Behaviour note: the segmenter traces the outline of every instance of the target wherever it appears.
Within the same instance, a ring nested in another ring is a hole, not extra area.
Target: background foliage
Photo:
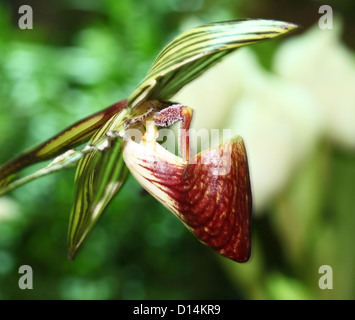
[[[240,265],[218,256],[197,241],[178,220],[150,196],[146,194],[132,177],[111,204],[74,261],[68,261],[66,254],[66,235],[73,193],[73,169],[35,181],[0,199],[0,299],[266,299],[355,299],[355,254],[353,249],[355,217],[355,148],[344,147],[325,137],[280,190],[256,211],[253,227],[253,255],[250,262]],[[116,0],[94,1],[29,1],[34,13],[34,30],[18,29],[18,9],[23,1],[8,1],[0,3],[0,164],[23,150],[49,137],[82,117],[105,107],[128,96],[145,74],[155,56],[163,45],[180,31],[202,23],[241,18],[271,18],[302,24],[302,34],[318,22],[320,1],[244,1],[178,0],[160,1]],[[350,13],[355,11],[354,1],[328,1],[343,24],[342,43],[352,50],[355,45],[353,36],[355,25]],[[264,70],[270,70],[273,58],[284,39],[251,47]],[[18,268],[25,264],[32,266],[34,274],[34,290],[20,290],[18,286]],[[331,265],[334,273],[334,290],[321,290],[318,286],[318,268],[322,265]],[[202,122],[209,117],[207,112],[199,117]],[[337,95],[339,83],[335,83],[333,95]]]

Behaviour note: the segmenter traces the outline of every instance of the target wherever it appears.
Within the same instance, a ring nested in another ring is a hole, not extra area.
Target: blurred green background
[[[227,0],[116,1],[72,0],[52,2],[41,0],[23,1],[3,0],[0,6],[0,163],[3,163],[21,151],[51,136],[77,120],[128,96],[144,76],[155,56],[164,44],[181,31],[203,23],[240,18],[268,18],[299,23],[304,28],[292,36],[253,46],[247,52],[254,57],[258,69],[247,71],[251,84],[262,71],[277,78],[274,90],[293,100],[294,91],[283,88],[285,82],[308,93],[300,101],[299,108],[328,93],[329,108],[323,111],[321,100],[313,119],[320,119],[325,114],[341,115],[339,122],[302,122],[296,129],[304,139],[300,145],[288,144],[293,153],[287,158],[281,150],[268,150],[276,158],[288,163],[293,161],[310,138],[312,143],[300,160],[285,173],[274,174],[284,177],[280,184],[268,193],[269,178],[256,179],[258,170],[250,155],[252,180],[254,184],[256,205],[252,229],[253,237],[252,259],[241,265],[223,258],[198,242],[176,218],[149,195],[143,192],[139,184],[131,177],[110,205],[74,261],[68,261],[66,253],[66,240],[69,214],[73,197],[74,168],[33,182],[0,199],[0,299],[355,299],[355,138],[351,130],[340,137],[334,133],[337,126],[344,129],[343,120],[350,128],[355,127],[354,107],[354,23],[355,2],[350,0],[328,1],[334,11],[334,24],[342,24],[342,30],[311,61],[320,61],[327,51],[336,50],[333,61],[344,60],[339,52],[345,53],[349,64],[338,68],[336,62],[323,65],[310,76],[311,70],[293,71],[277,64],[279,48],[285,41],[294,41],[317,29],[321,1]],[[235,85],[221,73],[218,83],[232,89],[220,96],[226,108],[213,104],[213,110],[223,109],[221,123],[208,123],[218,128],[231,128],[234,122],[228,122],[238,99],[234,92],[246,87],[245,82]],[[31,5],[34,17],[32,30],[20,30],[18,8],[23,4]],[[30,265],[33,269],[33,290],[21,290],[18,286],[20,265]],[[333,272],[333,290],[323,290],[318,287],[319,269],[323,265],[331,265]],[[297,65],[299,48],[305,60],[312,49],[303,48],[302,41],[296,44],[295,58],[288,65]],[[211,115],[200,108],[195,115],[202,127],[211,119]],[[302,136],[308,123],[317,123],[319,130],[310,136]],[[193,91],[194,99],[198,100],[205,87]],[[245,141],[253,151],[253,143],[246,134]],[[236,101],[227,103],[225,97],[229,94]],[[245,90],[243,100],[254,95]],[[265,102],[265,115],[272,113]],[[293,124],[284,117],[286,125],[289,129]],[[266,163],[262,170],[273,172]],[[260,115],[259,123],[267,123],[264,117]],[[263,131],[257,138],[263,144]],[[264,133],[276,129],[266,126]],[[271,98],[280,101],[277,93]],[[348,79],[345,83],[335,79]],[[330,33],[334,30],[321,30]]]

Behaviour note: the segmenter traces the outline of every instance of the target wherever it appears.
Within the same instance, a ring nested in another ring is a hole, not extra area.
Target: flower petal
[[[77,251],[90,232],[109,203],[120,189],[126,180],[128,175],[128,170],[123,160],[122,147],[123,141],[121,137],[115,136],[112,140],[106,139],[102,148],[96,148],[79,162],[76,174],[76,190],[75,199],[70,218],[68,237],[68,252],[69,258],[73,259]],[[119,114],[104,125],[93,138],[91,143],[95,144],[96,141],[100,141],[104,135],[107,135],[108,129],[114,121],[119,122],[120,116]],[[125,114],[121,114],[122,124],[126,118]]]
[[[200,241],[216,250],[220,254],[237,262],[246,262],[250,256],[250,247],[251,193],[247,158],[243,140],[239,137],[215,147],[200,153],[191,159],[188,163],[168,152],[157,143],[155,151],[132,141],[127,142],[124,149],[124,159],[132,173],[145,189],[180,219]]]
[[[133,107],[137,106],[140,102],[154,99],[161,100],[168,100],[172,97],[183,87],[220,61],[227,55],[240,47],[256,43],[282,35],[297,28],[297,26],[291,23],[281,21],[257,19],[243,19],[241,20],[226,21],[207,24],[191,29],[177,36],[163,48],[156,58],[152,66],[144,79],[127,99],[127,105]]]

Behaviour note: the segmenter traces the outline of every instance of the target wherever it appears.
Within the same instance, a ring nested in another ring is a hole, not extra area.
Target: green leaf
[[[9,184],[15,177],[17,172],[33,164],[53,158],[89,140],[102,125],[108,121],[115,114],[119,112],[126,107],[126,101],[123,100],[105,109],[77,122],[61,132],[38,146],[34,147],[18,156],[4,165],[0,169],[0,187],[3,187]],[[31,181],[36,177],[36,175],[32,175]],[[47,174],[45,170],[43,173]]]
[[[144,79],[126,101],[128,106],[136,107],[140,102],[154,99],[166,101],[174,95],[184,86],[201,75],[204,72],[220,61],[227,55],[240,47],[273,38],[279,36],[297,28],[294,24],[279,21],[256,19],[248,19],[244,20],[239,20],[213,23],[194,28],[183,33],[178,36],[165,46],[159,54]]]

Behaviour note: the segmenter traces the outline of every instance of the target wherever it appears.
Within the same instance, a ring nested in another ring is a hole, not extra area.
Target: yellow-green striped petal
[[[33,164],[53,158],[89,140],[99,128],[117,113],[126,107],[126,101],[124,100],[77,122],[61,132],[41,144],[26,151],[7,163],[0,167],[0,187],[4,187],[14,179],[10,176]]]
[[[168,100],[174,95],[184,86],[199,76],[208,69],[224,58],[228,54],[240,47],[276,37],[295,29],[297,26],[293,24],[280,21],[257,19],[246,19],[213,23],[194,28],[183,33],[178,36],[165,46],[159,54],[144,79],[126,101],[128,105],[134,107],[144,100]]]
[[[101,151],[99,146],[86,156],[80,160],[76,173],[76,190],[75,199],[70,217],[68,236],[68,255],[72,259],[81,245],[84,241],[111,200],[125,182],[128,175],[128,170],[124,162],[122,152],[122,147],[123,139],[117,135],[117,132],[112,133],[113,123],[119,132],[123,128],[127,117],[127,109],[117,114],[104,124],[98,131],[89,144],[94,145],[104,137],[112,135],[112,139],[103,140],[107,143],[103,145]]]

